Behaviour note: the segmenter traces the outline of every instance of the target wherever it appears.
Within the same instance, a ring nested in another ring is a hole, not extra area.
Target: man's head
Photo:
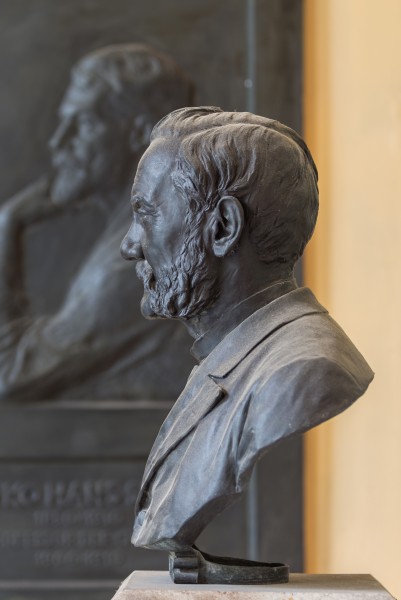
[[[147,46],[138,44],[123,44],[106,47],[82,58],[72,72],[71,82],[60,108],[60,124],[50,142],[50,146],[55,173],[51,193],[54,202],[64,204],[77,201],[92,193],[108,191],[125,184],[135,161],[147,145],[152,127],[163,114],[183,104],[192,104],[192,85],[178,66],[171,58]]]
[[[318,205],[317,171],[308,148],[296,132],[276,121],[246,113],[228,113],[212,107],[179,109],[163,118],[153,129],[150,146],[141,161],[133,189],[134,221],[123,245],[123,255],[127,258],[145,259],[137,269],[145,284],[145,294],[142,304],[143,314],[189,318],[208,308],[217,298],[219,291],[219,262],[238,253],[246,246],[246,252],[272,272],[288,277],[312,234],[317,217]],[[173,235],[181,240],[174,249],[169,243],[160,242],[160,231],[170,231],[174,219],[180,219],[181,230]],[[156,212],[145,223],[136,209],[136,197],[142,205],[148,201]],[[162,205],[165,219],[157,225],[156,215]],[[155,239],[155,222],[159,237]],[[252,277],[252,273],[244,273],[243,277]],[[158,175],[154,176],[156,164]],[[151,181],[151,190],[146,188]]]

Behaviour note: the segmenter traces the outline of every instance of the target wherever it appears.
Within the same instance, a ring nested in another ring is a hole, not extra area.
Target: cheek
[[[144,255],[149,257],[149,262],[159,266],[169,268],[177,259],[183,250],[182,235],[175,229],[166,232],[166,225],[160,217],[157,222],[153,222],[151,227],[145,221],[143,224]]]

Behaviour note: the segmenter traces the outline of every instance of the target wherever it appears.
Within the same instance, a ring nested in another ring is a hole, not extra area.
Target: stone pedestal
[[[393,598],[383,587],[379,582],[370,575],[317,575],[295,574],[291,575],[289,584],[244,586],[240,585],[177,585],[172,583],[167,572],[151,571],[135,571],[124,581],[112,600],[318,600],[322,599],[329,600],[389,600]]]

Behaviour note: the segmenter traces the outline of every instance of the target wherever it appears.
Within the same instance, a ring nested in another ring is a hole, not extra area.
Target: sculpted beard
[[[216,275],[210,272],[208,265],[207,257],[199,226],[189,225],[192,219],[187,216],[183,247],[179,256],[169,268],[160,270],[155,278],[152,268],[145,260],[137,264],[137,273],[144,286],[144,296],[143,303],[147,301],[153,314],[147,312],[146,317],[190,318],[209,308],[213,304],[217,297]]]

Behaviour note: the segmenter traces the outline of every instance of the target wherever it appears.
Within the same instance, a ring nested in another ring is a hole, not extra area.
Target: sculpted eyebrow
[[[138,210],[142,208],[146,209],[153,212],[154,208],[150,203],[148,203],[143,197],[136,195],[131,198],[131,203],[132,207],[134,210]]]

